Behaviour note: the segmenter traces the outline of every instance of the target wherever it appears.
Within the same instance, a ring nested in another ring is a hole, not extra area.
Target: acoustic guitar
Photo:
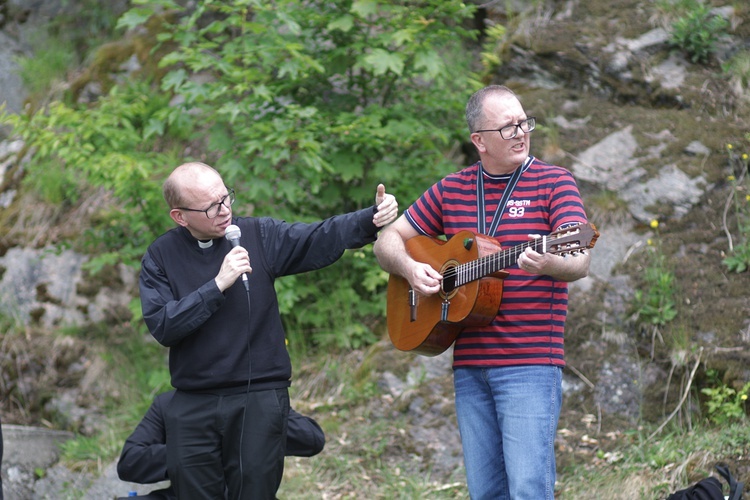
[[[494,319],[501,303],[504,278],[510,274],[504,269],[516,263],[518,256],[528,247],[539,253],[568,254],[594,247],[599,234],[594,225],[589,223],[565,228],[505,250],[496,239],[469,231],[461,231],[446,241],[426,236],[417,236],[406,241],[407,253],[417,261],[429,264],[443,275],[441,289],[437,294],[426,296],[416,293],[402,276],[390,274],[387,293],[387,324],[390,341],[400,350],[430,356],[441,354],[452,345],[461,330],[468,326],[486,326]]]

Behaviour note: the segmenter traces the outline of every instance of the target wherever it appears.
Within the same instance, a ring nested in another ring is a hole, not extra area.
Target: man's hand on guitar
[[[413,289],[420,294],[429,296],[438,293],[441,287],[442,275],[429,264],[414,261],[410,268],[409,276],[406,276],[407,280]]]
[[[517,260],[517,264],[520,269],[531,274],[542,275],[547,275],[563,281],[574,281],[587,275],[590,261],[590,257],[585,248],[564,256],[559,255],[554,252],[539,253],[535,251],[529,246],[524,251],[520,253]],[[540,238],[540,235],[530,234],[528,238],[533,239]]]
[[[385,192],[385,188],[383,184],[379,184],[377,188],[376,197],[375,201],[378,209],[373,218],[373,223],[378,227],[382,227],[394,221],[398,215],[398,204],[394,195],[388,194]]]
[[[551,257],[561,258],[548,253],[542,254],[535,251],[530,248],[526,248],[519,256],[517,262],[519,268],[531,274],[538,274],[536,275],[546,274],[545,269],[550,260]]]

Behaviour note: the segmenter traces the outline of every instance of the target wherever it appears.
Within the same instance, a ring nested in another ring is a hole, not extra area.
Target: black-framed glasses
[[[234,203],[236,198],[235,193],[233,189],[229,189],[227,195],[222,198],[219,202],[211,204],[207,209],[202,210],[183,207],[174,207],[181,210],[197,212],[201,212],[205,213],[206,217],[212,219],[216,217],[220,213],[222,205],[229,209]]]
[[[478,130],[475,132],[499,132],[502,138],[507,140],[515,138],[517,135],[519,127],[524,133],[529,133],[535,129],[536,119],[535,117],[529,117],[526,119],[521,121],[516,124],[511,124],[498,129],[490,129]]]

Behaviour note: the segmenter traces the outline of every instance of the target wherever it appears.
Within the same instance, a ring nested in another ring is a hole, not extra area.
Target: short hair
[[[470,134],[480,127],[480,123],[484,117],[484,110],[483,106],[487,97],[495,95],[510,95],[516,97],[516,95],[509,87],[502,85],[489,85],[475,92],[470,98],[466,106],[465,115]]]
[[[175,168],[165,181],[162,189],[164,198],[170,209],[182,206],[184,202],[182,189],[183,185],[183,180],[186,175],[195,175],[200,171],[211,171],[220,176],[219,172],[211,166],[201,162],[187,162]]]

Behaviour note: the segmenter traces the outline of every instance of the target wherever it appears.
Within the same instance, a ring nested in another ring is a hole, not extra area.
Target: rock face
[[[14,59],[21,53],[20,44],[3,32],[0,32],[0,101],[5,103],[8,110],[18,114],[22,109],[23,101],[26,95],[24,86],[21,78],[19,75],[19,68]]]
[[[70,250],[59,250],[53,247],[38,249],[16,247],[10,249],[0,259],[0,269],[4,269],[0,283],[0,313],[24,324],[34,322],[50,328],[63,325],[78,326],[105,321],[116,310],[126,308],[133,296],[132,292],[136,282],[135,272],[124,267],[119,269],[118,290],[108,286],[99,287],[92,298],[86,289],[79,289],[79,285],[85,281],[82,267],[88,258]]]

